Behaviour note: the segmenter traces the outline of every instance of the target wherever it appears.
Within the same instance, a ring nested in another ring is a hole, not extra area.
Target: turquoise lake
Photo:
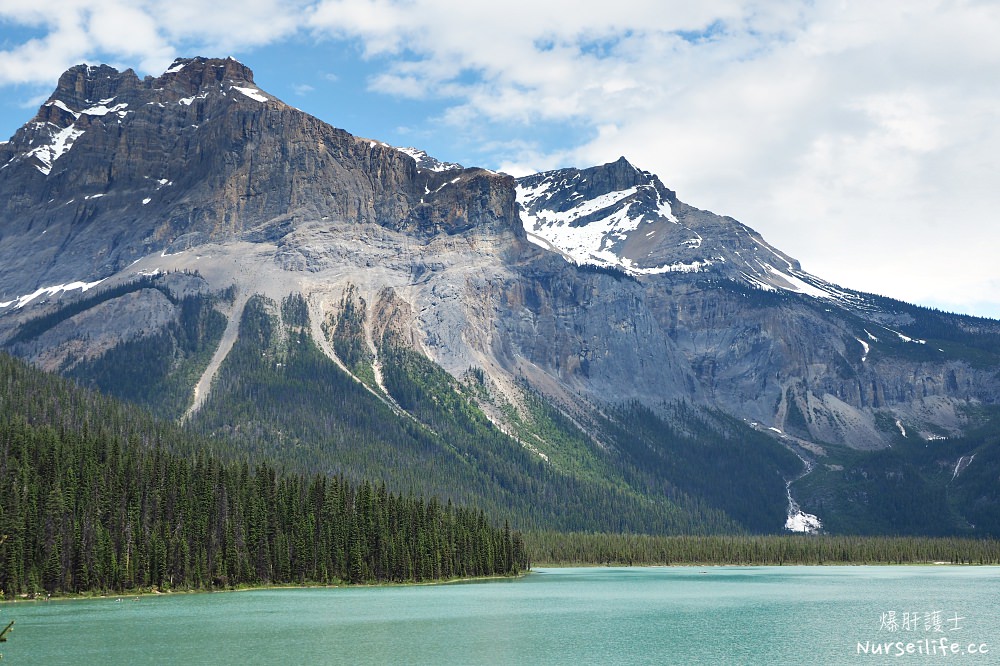
[[[755,664],[955,663],[1000,665],[1000,567],[721,567],[540,569],[520,579],[425,586],[287,589],[61,601],[0,604],[0,626],[17,621],[7,643],[0,644],[4,664]]]

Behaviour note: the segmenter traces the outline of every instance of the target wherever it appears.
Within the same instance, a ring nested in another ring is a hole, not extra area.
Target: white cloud
[[[32,39],[11,49],[0,51],[0,85],[18,83],[47,83],[53,81],[69,66],[83,62],[108,62],[150,73],[160,73],[181,50],[220,54],[267,44],[296,32],[300,27],[306,4],[304,0],[216,0],[206,3],[201,0],[139,0],[61,0],[57,2],[40,2],[21,0],[6,0],[0,7],[0,20],[45,31],[45,37]]]
[[[93,5],[84,15],[83,29],[91,41],[91,49],[100,53],[113,54],[118,59],[133,64],[141,70],[160,69],[163,63],[169,63],[175,52],[159,31],[157,21],[145,11],[117,2],[106,2]]]
[[[1000,190],[995,184],[1000,148],[1000,90],[993,83],[1000,66],[1000,4],[970,0],[899,0],[876,3],[776,0],[721,0],[698,3],[656,0],[510,0],[501,4],[444,0],[278,0],[156,1],[66,0],[57,4],[9,0],[0,5],[0,18],[44,29],[46,35],[0,53],[0,83],[52,81],[66,66],[96,56],[157,73],[176,52],[220,54],[274,42],[301,31],[311,33],[321,48],[360,48],[380,71],[368,81],[371,90],[402,98],[446,103],[438,119],[457,136],[477,138],[490,165],[513,172],[610,161],[621,155],[658,174],[688,202],[742,219],[824,278],[902,298],[1000,314],[993,247],[1000,246]],[[559,145],[534,130],[549,125],[576,129],[558,133]]]
[[[1000,314],[992,254],[1000,239],[994,219],[1000,204],[1000,192],[989,184],[997,172],[999,94],[991,82],[1000,60],[993,34],[1000,25],[997,9],[985,4],[926,2],[857,7],[818,2],[809,12],[757,13],[750,4],[701,39],[682,39],[654,16],[596,54],[587,44],[593,33],[571,23],[562,27],[527,21],[494,43],[473,47],[486,37],[472,30],[461,36],[443,15],[408,21],[407,47],[424,58],[402,60],[375,84],[388,92],[404,80],[406,95],[450,95],[458,101],[443,117],[454,124],[584,119],[601,132],[577,147],[512,146],[497,165],[512,172],[567,163],[590,164],[625,156],[658,173],[689,202],[735,216],[764,232],[771,241],[802,259],[809,270],[854,287],[967,310],[992,301],[991,314]],[[471,69],[480,76],[463,77],[458,74]]]
[[[311,3],[306,0],[215,0],[208,2],[201,0],[172,0],[165,2],[146,0],[142,5],[157,22],[173,44],[190,46],[210,54],[225,54],[271,43],[295,33],[300,27],[304,13]]]
[[[45,18],[39,12],[21,8],[20,4],[0,9],[0,18],[19,20],[31,26],[44,25],[47,31],[44,37],[31,39],[9,50],[0,51],[0,84],[52,82],[66,69],[66,62],[78,62],[81,54],[85,52],[90,42],[80,25],[82,19],[77,12],[69,11]]]

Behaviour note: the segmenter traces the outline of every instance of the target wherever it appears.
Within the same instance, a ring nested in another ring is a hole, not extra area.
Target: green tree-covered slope
[[[351,484],[341,477],[287,473],[266,462],[222,460],[179,428],[159,423],[140,410],[79,389],[58,378],[43,374],[5,355],[0,356],[0,537],[0,589],[5,595],[146,589],[200,588],[277,583],[411,581],[515,573],[529,566],[521,534],[489,523],[482,511],[388,492],[383,484]]]

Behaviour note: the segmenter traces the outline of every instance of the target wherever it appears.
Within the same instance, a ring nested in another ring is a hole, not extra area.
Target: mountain
[[[734,219],[696,209],[626,159],[586,169],[564,169],[521,178],[437,161],[416,148],[399,149],[336,129],[258,89],[248,68],[232,59],[178,59],[162,76],[142,78],[104,66],[70,68],[36,116],[0,148],[0,342],[12,353],[217,436],[236,439],[246,451],[308,469],[386,478],[391,487],[483,500],[494,513],[512,512],[526,526],[671,532],[824,528],[844,532],[991,533],[987,517],[998,501],[983,479],[993,472],[993,423],[1000,394],[1000,322],[942,313],[829,284]]]
[[[962,432],[970,405],[996,404],[997,321],[950,316],[838,287],[802,270],[799,262],[766,243],[759,234],[731,218],[699,210],[679,201],[653,174],[635,168],[622,158],[615,163],[583,170],[567,169],[533,175],[518,180],[518,200],[529,241],[562,254],[568,261],[618,270],[646,285],[645,301],[695,373],[694,398],[700,389],[709,401],[753,420],[810,440],[872,450],[890,445],[907,429],[925,441]]]
[[[798,262],[767,244],[759,234],[729,217],[721,217],[682,203],[654,174],[635,168],[623,157],[616,162],[584,170],[564,169],[519,178],[517,190],[522,220],[529,239],[544,248],[559,252],[575,263],[617,268],[633,276],[712,271],[714,275],[769,291],[786,290],[813,296],[850,299],[858,297],[803,272]]]

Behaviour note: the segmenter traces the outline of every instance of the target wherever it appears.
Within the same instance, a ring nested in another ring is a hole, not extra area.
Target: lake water
[[[0,628],[12,619],[17,622],[8,642],[0,645],[4,664],[692,664],[771,664],[938,663],[1000,664],[1000,567],[884,567],[723,567],[541,569],[521,579],[426,586],[351,588],[279,589],[223,593],[3,604],[0,608]],[[874,653],[876,645],[889,644],[889,656]]]

